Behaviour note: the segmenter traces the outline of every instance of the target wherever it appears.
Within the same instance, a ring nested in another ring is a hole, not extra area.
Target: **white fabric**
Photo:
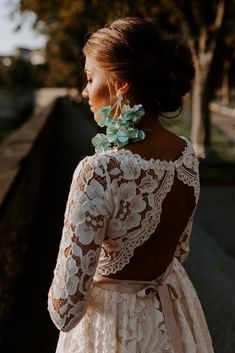
[[[131,294],[93,287],[92,283],[94,274],[106,276],[119,271],[130,262],[135,249],[143,244],[155,231],[160,221],[163,201],[170,190],[176,177],[184,183],[194,188],[196,205],[199,195],[198,161],[191,144],[188,140],[187,145],[179,158],[175,161],[146,160],[127,150],[112,150],[86,158],[80,163],[75,171],[67,204],[62,238],[53,280],[48,297],[48,308],[52,319],[61,332],[56,353],[122,353],[126,352],[131,353],[173,353],[161,306],[158,297],[143,299]],[[173,303],[175,314],[179,323],[185,350],[185,353],[209,353],[213,352],[205,320],[195,291],[180,262],[187,256],[193,217],[193,213],[180,238],[175,254],[172,273],[169,277],[169,281],[176,294]]]

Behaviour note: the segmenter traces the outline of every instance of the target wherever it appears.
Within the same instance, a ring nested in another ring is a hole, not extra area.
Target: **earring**
[[[115,111],[113,117],[114,118],[116,118],[118,115],[120,111],[121,114],[123,105],[122,101],[123,103],[123,97],[120,93],[119,96],[118,94],[116,98],[116,102],[113,107],[114,109],[115,107]]]
[[[139,122],[141,118],[145,113],[142,104],[135,105],[131,108],[129,104],[123,104],[123,95],[118,95],[115,103],[112,107],[110,106],[106,106],[100,109],[97,113],[100,114],[101,118],[98,122],[98,125],[102,127],[106,127],[106,134],[98,134],[92,139],[92,143],[95,147],[95,152],[102,152],[107,150],[113,147],[121,147],[131,142],[141,141],[145,139],[145,135],[144,131],[137,129],[134,125]]]

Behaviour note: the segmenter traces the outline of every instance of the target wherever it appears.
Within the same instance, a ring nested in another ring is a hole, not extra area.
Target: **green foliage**
[[[32,65],[32,73],[33,85],[35,88],[39,88],[45,86],[47,81],[48,73],[48,66],[45,62],[45,64]]]
[[[8,85],[8,73],[6,65],[5,67],[1,62],[0,64],[0,87],[4,87]]]
[[[9,90],[17,90],[22,89],[26,90],[32,88],[40,87],[44,86],[47,80],[48,70],[48,64],[32,65],[30,62],[20,58],[16,58],[12,60],[11,65],[7,66],[0,63],[0,87]]]
[[[15,58],[9,68],[8,73],[9,79],[9,83],[14,87],[22,87],[20,86],[31,87],[33,84],[32,69],[32,65],[28,62],[22,59],[18,58]]]
[[[131,15],[135,15],[144,16],[152,19],[163,28],[175,32],[181,31],[189,40],[196,53],[200,45],[198,38],[201,31],[206,31],[206,39],[205,44],[209,50],[220,30],[218,7],[224,4],[226,13],[225,20],[225,25],[223,22],[223,42],[231,47],[234,42],[235,31],[233,25],[234,11],[234,0],[177,0],[158,0],[160,1],[150,0],[146,1],[142,0],[77,0],[72,2],[68,0],[53,0],[49,1],[33,0],[20,0],[19,10],[22,12],[27,11],[33,11],[36,15],[36,20],[35,25],[40,31],[49,36],[47,48],[49,70],[49,74],[47,78],[47,84],[68,85],[82,87],[82,77],[80,65],[80,59],[81,49],[84,43],[84,39],[87,32],[92,32],[110,20],[120,16]]]
[[[202,182],[235,182],[235,142],[229,139],[216,127],[212,125],[211,134],[211,144],[210,149],[208,152],[207,158],[200,161],[200,173]],[[161,122],[167,129],[180,136],[184,136],[190,139],[190,113],[188,110],[184,110],[180,116],[175,119],[161,119]]]
[[[147,2],[143,0],[117,0],[113,1],[109,0],[78,0],[73,2],[66,0],[55,0],[48,2],[42,2],[39,0],[20,0],[20,12],[29,11],[33,11],[36,15],[35,27],[49,36],[47,47],[47,57],[49,68],[49,72],[46,83],[50,85],[54,84],[59,85],[77,86],[81,89],[83,80],[80,62],[81,50],[84,44],[86,33],[94,31],[108,21],[117,17],[127,15],[142,15],[153,18],[159,10],[159,5],[156,5],[156,1],[150,0]]]

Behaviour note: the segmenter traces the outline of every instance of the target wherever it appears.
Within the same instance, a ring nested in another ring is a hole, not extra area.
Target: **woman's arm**
[[[91,162],[93,157],[88,157],[80,163],[75,171],[72,182],[66,208],[63,232],[53,280],[49,291],[48,300],[48,309],[52,320],[58,329],[65,331],[70,331],[82,318],[86,311],[89,295],[89,291],[98,262],[102,243],[104,238],[109,217],[109,211],[106,205],[107,192],[108,194],[105,169],[102,166],[94,167]]]

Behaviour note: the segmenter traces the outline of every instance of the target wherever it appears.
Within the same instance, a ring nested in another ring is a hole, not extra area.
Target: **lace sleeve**
[[[66,208],[63,231],[56,266],[54,272],[54,277],[48,295],[48,309],[52,320],[58,329],[65,331],[71,330],[82,318],[86,311],[90,288],[97,265],[109,217],[109,212],[107,206],[107,179],[105,175],[105,168],[98,165],[94,166],[92,156],[85,159],[80,163],[74,173]]]
[[[188,255],[190,250],[189,246],[189,242],[192,230],[193,220],[193,215],[192,215],[189,220],[184,231],[181,236],[176,249],[175,256],[179,261],[179,262],[183,263],[186,259]]]
[[[190,186],[194,188],[195,202],[195,207],[193,212],[181,236],[175,253],[175,257],[182,263],[184,262],[188,255],[190,250],[189,245],[190,238],[192,230],[193,222],[194,217],[199,197],[200,191],[199,163],[199,161],[193,149],[192,145],[188,142],[188,149],[187,153],[183,154],[182,159],[182,165],[181,162],[177,169],[177,175],[180,180],[186,185]]]

